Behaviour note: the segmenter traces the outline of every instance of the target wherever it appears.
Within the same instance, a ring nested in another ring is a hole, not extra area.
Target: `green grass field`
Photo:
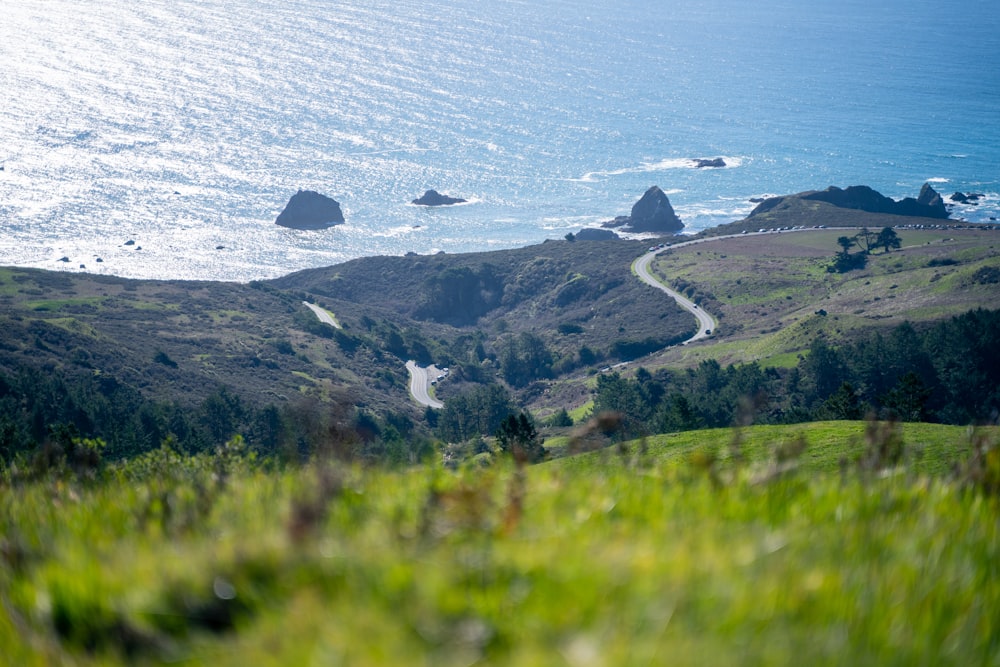
[[[845,339],[859,330],[892,326],[907,320],[913,322],[934,321],[978,307],[997,308],[1000,291],[977,278],[977,272],[985,268],[1000,268],[997,233],[990,230],[898,230],[903,248],[892,252],[871,254],[866,268],[841,274],[825,270],[838,250],[837,237],[855,233],[841,229],[823,229],[774,235],[737,237],[666,251],[654,263],[654,270],[669,284],[690,284],[720,319],[720,325],[713,338],[698,345],[666,350],[650,367],[665,363],[691,365],[709,357],[724,363],[758,361],[764,365],[783,366],[820,334],[833,341]]]
[[[839,665],[996,664],[1000,661],[1000,507],[995,489],[965,486],[945,472],[967,457],[970,435],[963,429],[918,424],[867,439],[876,445],[900,436],[909,450],[898,468],[862,473],[853,462],[866,451],[865,423],[829,422],[809,425],[708,431],[657,437],[520,470],[510,461],[454,471],[427,465],[399,472],[315,463],[301,468],[270,469],[231,452],[216,458],[186,458],[162,450],[88,480],[66,475],[26,481],[8,472],[0,490],[0,662],[11,665],[202,664],[219,665],[461,665],[835,664]],[[996,429],[982,432],[996,447]]]

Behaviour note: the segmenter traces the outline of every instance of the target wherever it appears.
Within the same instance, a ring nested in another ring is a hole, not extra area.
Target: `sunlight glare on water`
[[[894,197],[913,196],[927,179],[937,179],[940,189],[984,192],[987,202],[958,212],[974,221],[997,215],[1000,154],[1000,94],[994,85],[1000,30],[988,6],[969,0],[957,16],[945,16],[926,0],[875,8],[859,1],[806,7],[779,0],[747,5],[731,0],[679,5],[645,2],[480,3],[469,0],[343,2],[252,0],[135,3],[119,0],[13,0],[4,6],[0,30],[0,87],[5,93],[0,143],[0,263],[141,277],[253,280],[366,255],[473,251],[535,243],[622,215],[651,184],[663,188],[691,231],[740,218],[752,208],[750,197],[864,183]],[[348,224],[320,232],[299,232],[274,226],[276,215],[298,189],[313,189],[341,201]],[[408,204],[429,188],[471,200],[470,205],[430,210]],[[726,169],[693,170],[690,158],[725,156]],[[939,36],[962,27],[962,39],[949,42]]]

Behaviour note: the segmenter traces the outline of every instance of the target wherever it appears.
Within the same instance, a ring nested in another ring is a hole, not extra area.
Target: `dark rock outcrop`
[[[276,220],[276,224],[286,227],[303,230],[311,230],[324,229],[344,222],[344,217],[338,202],[330,198],[313,191],[303,191],[299,190],[289,201]]]
[[[723,158],[718,157],[710,159],[702,158],[694,159],[694,166],[699,169],[706,168],[725,168],[727,165]]]
[[[420,198],[412,200],[412,204],[426,206],[440,206],[457,204],[466,202],[467,200],[460,198],[456,198],[441,194],[432,189],[427,191]]]
[[[781,197],[769,198],[761,203],[750,213],[749,218],[765,213],[777,207],[789,199],[796,199],[825,202],[841,208],[860,210],[872,213],[876,213],[942,219],[948,219],[948,214],[942,198],[929,184],[925,184],[922,188],[918,199],[906,198],[898,202],[881,194],[867,186],[851,186],[845,189],[832,186],[822,191],[810,191]]]
[[[913,215],[920,215],[924,217],[934,217],[944,219],[948,219],[948,212],[942,197],[929,183],[925,183],[922,187],[917,199],[916,200],[916,213]],[[921,207],[925,207],[934,212],[934,215],[926,215]],[[900,204],[908,202],[910,198],[906,198]],[[914,206],[911,203],[910,207]]]
[[[646,191],[642,197],[632,208],[630,216],[620,216],[611,221],[604,223],[603,227],[622,227],[625,231],[636,232],[674,233],[683,229],[684,225],[674,211],[666,195],[659,187],[654,185]]]
[[[974,205],[978,205],[979,200],[985,195],[977,193],[969,193],[955,192],[948,198],[953,202]]]
[[[575,234],[575,239],[579,241],[595,241],[616,240],[620,238],[615,232],[609,229],[585,228]]]

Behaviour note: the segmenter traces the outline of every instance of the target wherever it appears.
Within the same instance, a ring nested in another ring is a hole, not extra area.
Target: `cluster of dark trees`
[[[625,434],[634,435],[756,423],[793,423],[825,419],[860,419],[872,414],[881,418],[961,424],[997,422],[1000,405],[1000,311],[976,310],[921,330],[905,323],[886,333],[874,332],[835,348],[819,337],[795,367],[787,369],[763,368],[755,363],[723,367],[713,360],[703,361],[698,367],[681,371],[660,370],[653,374],[640,368],[633,379],[606,373],[597,378],[594,412],[614,411],[622,414]]]
[[[885,227],[878,233],[863,227],[857,235],[852,237],[844,236],[838,237],[837,242],[842,248],[836,255],[832,264],[828,267],[828,271],[841,273],[855,269],[863,269],[867,263],[867,258],[875,249],[882,248],[885,253],[901,248],[901,241],[895,230],[890,227]],[[855,245],[861,249],[856,254],[850,251]]]
[[[437,432],[441,439],[448,442],[463,442],[481,435],[490,436],[496,433],[508,416],[516,412],[516,406],[510,394],[503,386],[496,384],[489,384],[475,387],[447,400],[444,407],[436,417]]]
[[[0,466],[30,456],[55,438],[66,439],[66,433],[84,439],[98,439],[104,443],[103,459],[110,460],[129,458],[156,448],[169,439],[180,450],[189,453],[212,451],[239,433],[251,449],[265,456],[303,458],[322,447],[337,446],[337,455],[402,463],[420,460],[432,448],[429,439],[418,434],[414,423],[403,414],[391,413],[377,417],[355,408],[350,396],[322,402],[305,398],[289,404],[256,406],[221,385],[197,406],[150,400],[134,388],[106,376],[61,374],[48,368],[24,367],[0,373]]]

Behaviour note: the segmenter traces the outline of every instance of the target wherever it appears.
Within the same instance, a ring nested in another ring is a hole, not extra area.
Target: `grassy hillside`
[[[840,665],[993,664],[1000,658],[1000,582],[994,574],[1000,553],[997,490],[1000,474],[993,448],[992,487],[906,469],[864,472],[851,463],[841,475],[785,466],[783,474],[766,474],[779,448],[793,464],[797,456],[781,444],[799,432],[752,429],[742,434],[746,464],[695,454],[731,443],[733,432],[705,432],[685,442],[651,439],[648,453],[589,455],[520,470],[509,462],[455,471],[421,467],[397,473],[317,462],[300,469],[267,471],[232,450],[217,459],[179,457],[163,450],[89,480],[68,475],[0,483],[0,644],[10,665],[178,663],[199,665],[297,664],[412,665],[836,664]],[[818,424],[806,436],[826,463],[852,453],[836,444],[865,428],[860,423]],[[942,465],[966,458],[967,438],[918,428],[903,433],[907,441],[941,438],[925,455]]]
[[[13,371],[23,366],[79,375],[102,375],[134,387],[150,398],[195,405],[222,384],[253,404],[283,404],[305,395],[323,397],[338,389],[369,409],[418,412],[407,394],[404,362],[411,358],[444,366],[465,365],[468,372],[453,374],[454,379],[493,380],[498,369],[492,361],[503,343],[526,331],[537,335],[551,354],[555,374],[580,365],[581,350],[588,351],[597,363],[633,343],[656,349],[686,335],[694,326],[669,298],[646,289],[630,276],[629,265],[642,244],[558,241],[511,251],[454,256],[367,258],[266,283],[158,282],[12,268],[0,268],[0,370]],[[344,324],[343,332],[318,323],[302,300],[319,301]]]
[[[742,236],[669,251],[660,255],[654,269],[667,283],[690,289],[721,322],[713,340],[686,348],[669,350],[658,362],[689,365],[708,357],[725,362],[761,360],[765,364],[784,365],[795,359],[820,333],[834,343],[862,330],[892,327],[904,321],[916,323],[935,321],[979,307],[1000,308],[1000,292],[995,281],[1000,277],[1000,231],[952,228],[937,230],[898,229],[903,248],[892,252],[871,254],[866,269],[834,274],[826,270],[838,248],[837,238],[846,234],[844,229],[825,229],[760,236]]]
[[[316,318],[296,297],[261,286],[211,282],[145,281],[9,268],[0,270],[0,298],[5,306],[0,317],[0,368],[14,369],[21,365],[44,367],[66,374],[101,375],[135,387],[151,398],[195,405],[218,385],[228,385],[254,405],[278,402],[304,392],[322,393],[329,386],[353,385],[361,402],[382,403],[380,397],[356,378],[364,369],[352,364],[333,339],[317,335]],[[405,400],[405,371],[398,370],[397,400]],[[393,386],[383,382],[377,388],[391,395]]]
[[[720,461],[731,461],[734,449],[749,461],[761,464],[769,462],[775,448],[804,448],[796,460],[797,468],[810,475],[836,473],[846,464],[853,465],[862,457],[873,442],[889,439],[902,445],[903,462],[908,470],[915,473],[941,476],[950,473],[957,462],[967,455],[971,432],[968,427],[920,423],[905,423],[893,425],[848,420],[816,422],[790,425],[757,425],[740,429],[730,428],[707,429],[655,435],[621,445],[632,457],[641,454],[659,462],[681,462],[706,455],[718,457]],[[573,467],[594,465],[593,459],[607,460],[618,448],[612,448],[599,452],[568,458],[557,464]],[[566,451],[570,438],[566,437],[547,443],[557,451]],[[1000,435],[993,426],[981,432]]]

